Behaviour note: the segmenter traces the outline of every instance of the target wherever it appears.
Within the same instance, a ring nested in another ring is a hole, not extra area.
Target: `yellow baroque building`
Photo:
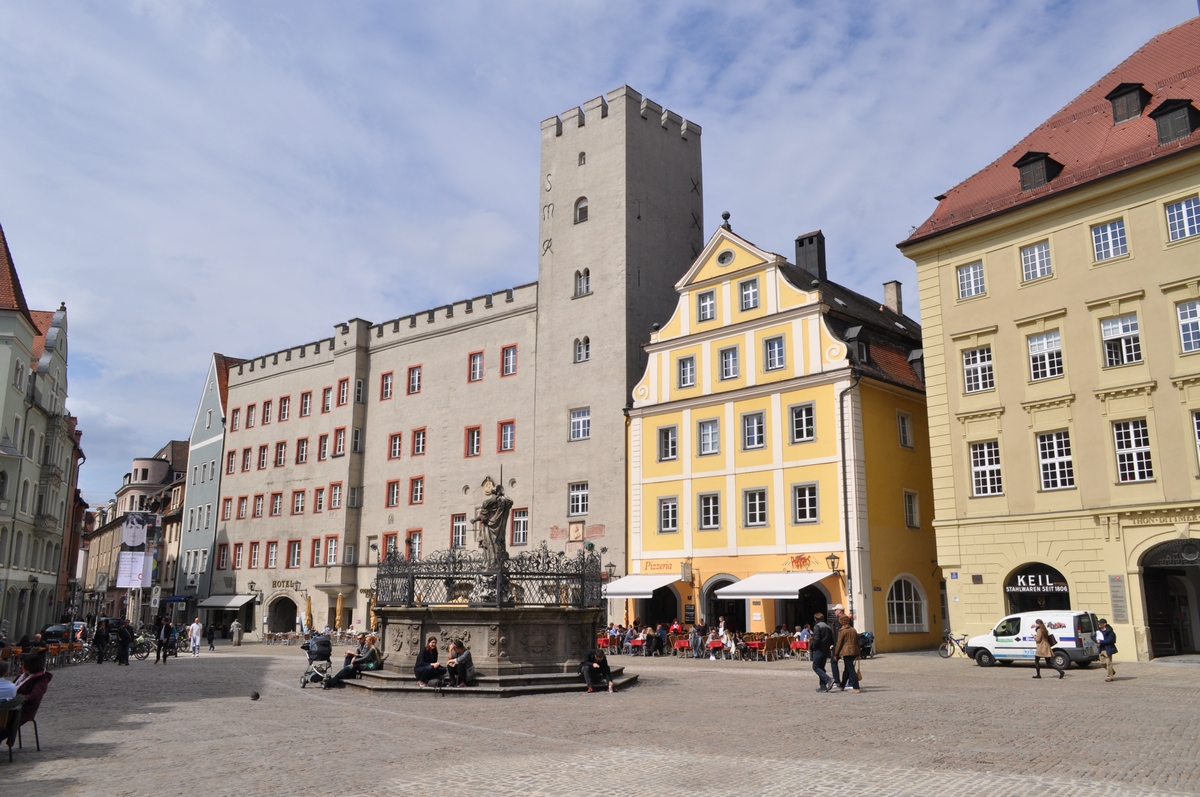
[[[819,231],[797,238],[797,266],[735,235],[727,223],[715,233],[676,287],[680,300],[669,322],[650,336],[646,372],[635,388],[629,415],[629,575],[607,586],[609,599],[625,599],[624,620],[649,623],[724,619],[731,628],[758,632],[810,623],[814,613],[842,603],[854,613],[858,630],[876,633],[878,650],[926,649],[940,641],[942,608],[931,520],[932,497],[919,325],[902,314],[900,283],[887,283],[882,304],[827,280],[823,236]]]
[[[1056,609],[1085,610],[1107,618],[1117,633],[1118,658],[1149,658],[1200,651],[1200,274],[1200,98],[1194,73],[1200,46],[1200,17],[1155,37],[989,165],[941,196],[934,214],[899,247],[917,266],[925,344],[938,559],[946,573],[951,624],[956,633],[985,634],[1007,613]]]

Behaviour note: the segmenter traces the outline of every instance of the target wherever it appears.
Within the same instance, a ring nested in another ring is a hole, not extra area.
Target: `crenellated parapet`
[[[565,131],[584,127],[588,124],[601,124],[610,117],[610,106],[622,102],[629,106],[627,113],[635,113],[645,120],[658,123],[665,132],[676,135],[681,139],[698,138],[702,132],[700,125],[686,119],[653,101],[626,85],[571,109],[542,121],[541,126],[544,136],[562,137]]]
[[[370,341],[368,345],[373,349],[384,348],[451,332],[491,322],[506,316],[537,311],[537,283],[534,282],[435,307],[370,326]]]

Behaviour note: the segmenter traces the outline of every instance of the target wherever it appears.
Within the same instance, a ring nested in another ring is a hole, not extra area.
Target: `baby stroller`
[[[874,655],[874,643],[875,637],[872,632],[864,632],[858,637],[861,658],[872,658]]]
[[[309,684],[319,684],[329,677],[332,666],[332,643],[329,637],[315,634],[310,640],[301,645],[301,649],[307,653],[308,661],[308,667],[301,679],[301,687],[303,688]]]

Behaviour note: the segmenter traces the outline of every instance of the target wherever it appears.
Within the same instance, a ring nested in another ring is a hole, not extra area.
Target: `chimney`
[[[822,282],[827,280],[825,252],[825,240],[822,232],[818,230],[797,237],[795,241],[796,265],[811,274]]]
[[[890,310],[898,315],[903,315],[902,308],[902,285],[900,281],[893,280],[883,284],[884,292],[884,305]]]

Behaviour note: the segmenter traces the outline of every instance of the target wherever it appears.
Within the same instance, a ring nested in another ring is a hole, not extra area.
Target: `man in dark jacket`
[[[160,659],[164,665],[167,663],[168,656],[175,644],[176,640],[176,636],[174,626],[169,617],[164,619],[156,634],[156,665]]]
[[[122,619],[116,631],[116,639],[118,644],[117,659],[117,665],[129,665],[129,657],[132,644],[134,639],[133,632],[127,619]]]
[[[587,685],[587,692],[592,694],[595,685],[607,684],[610,691],[616,691],[609,666],[604,652],[597,650],[592,650],[578,667]]]
[[[1098,622],[1098,629],[1095,633],[1095,640],[1100,653],[1100,660],[1106,669],[1106,682],[1112,682],[1115,678],[1115,672],[1112,661],[1112,656],[1118,652],[1115,643],[1116,638],[1115,631],[1108,625],[1107,620],[1102,618]]]
[[[829,660],[834,639],[833,631],[825,621],[824,613],[815,613],[814,618],[814,625],[809,643],[809,648],[812,661],[812,667],[819,677],[819,686],[816,692],[824,692],[836,688],[836,683],[826,672],[826,665]]]
[[[95,650],[98,664],[102,664],[104,660],[105,651],[110,641],[110,637],[107,620],[101,620],[97,628],[93,637],[92,643]]]
[[[453,687],[466,687],[475,679],[475,671],[471,653],[460,639],[454,639],[451,644],[447,664],[450,681],[449,685]]]

